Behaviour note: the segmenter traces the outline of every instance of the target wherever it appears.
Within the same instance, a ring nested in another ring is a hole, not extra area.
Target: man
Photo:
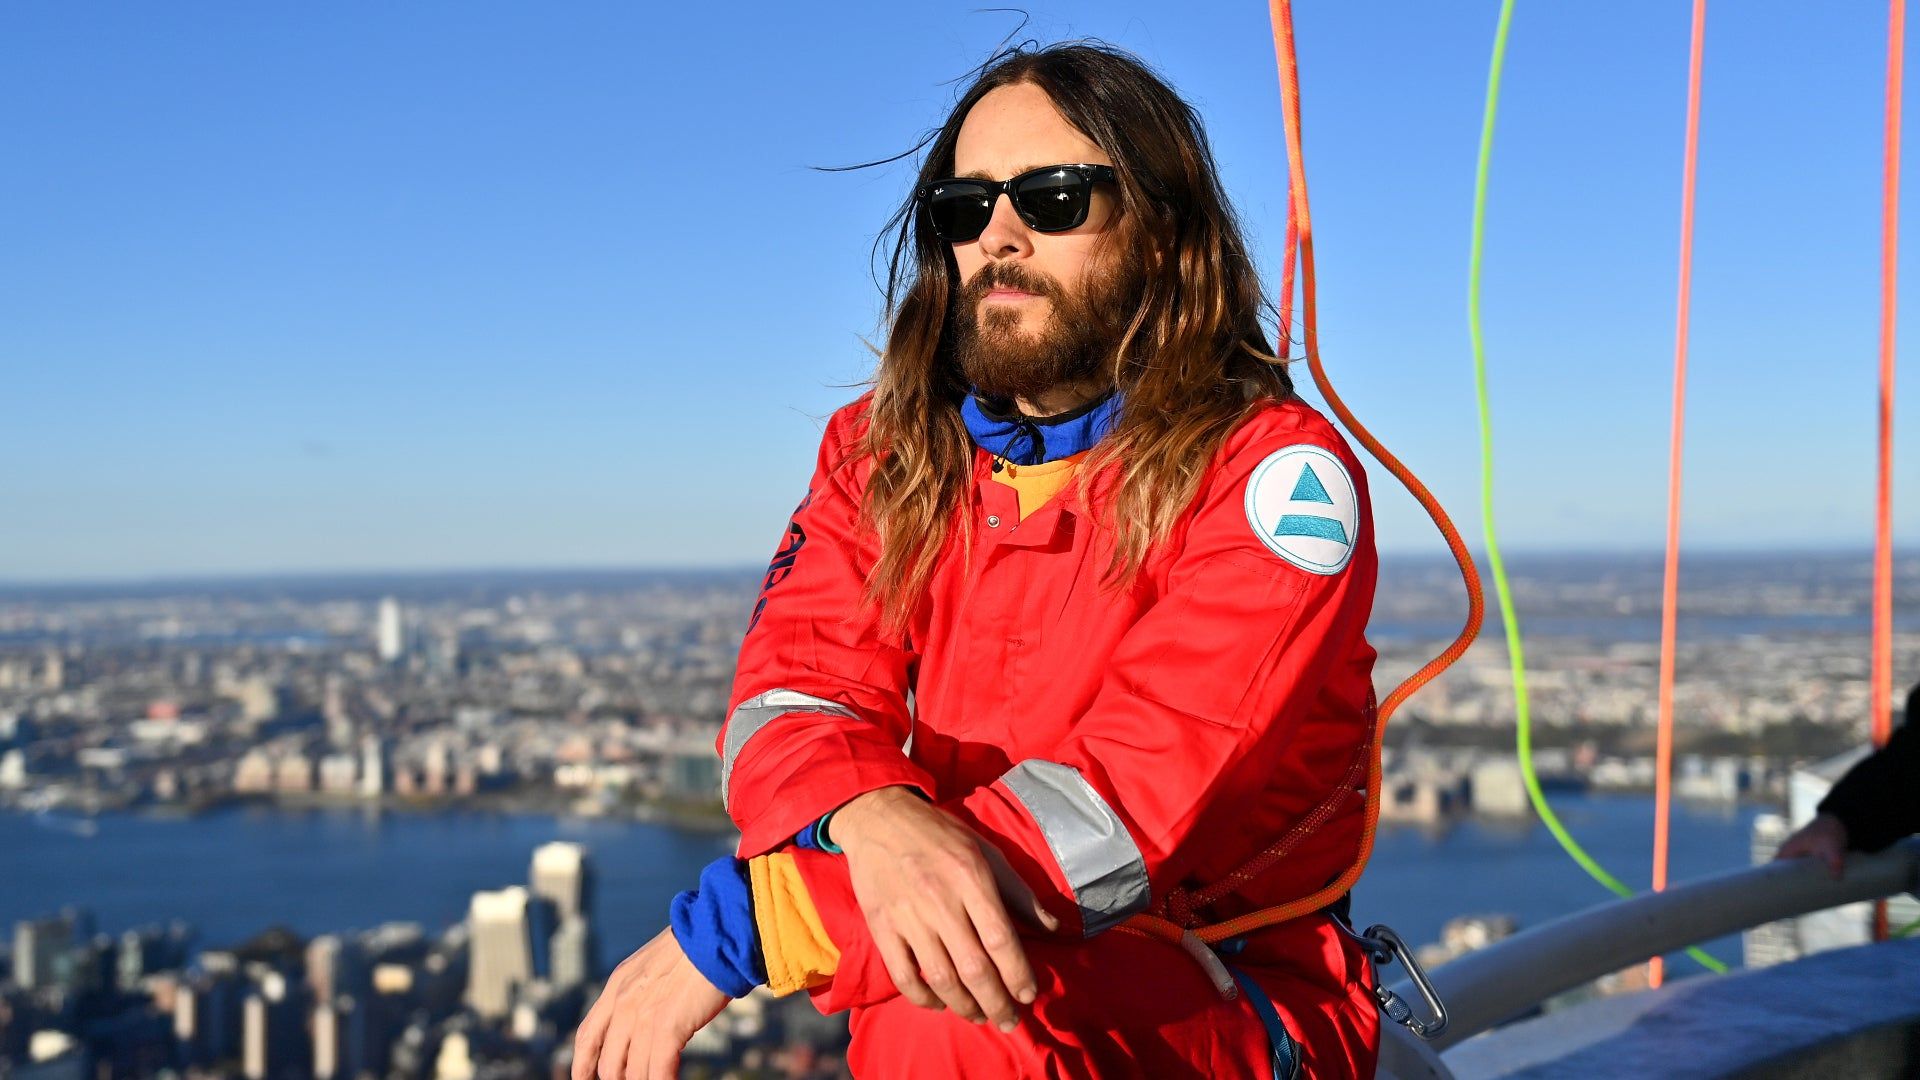
[[[776,993],[807,988],[822,1011],[852,1008],[849,1062],[858,1077],[1372,1075],[1379,1036],[1366,958],[1327,911],[1301,917],[1201,956],[1121,925],[1142,910],[1197,927],[1302,897],[1336,879],[1356,854],[1365,796],[1341,784],[1372,738],[1372,649],[1363,638],[1377,572],[1365,477],[1341,435],[1296,396],[1257,319],[1262,295],[1194,111],[1142,64],[1111,49],[1078,44],[1010,54],[985,69],[935,136],[899,227],[889,286],[889,336],[872,392],[830,418],[813,479],[768,573],[744,641],[722,750],[722,787],[742,843],[675,902],[672,926],[621,965],[576,1035],[574,1077],[671,1076],[685,1040],[733,997],[765,979]],[[1186,898],[1285,837],[1291,846],[1276,866],[1196,911]]]
[[[1920,830],[1920,730],[1915,727],[1916,709],[1920,709],[1920,685],[1914,686],[1908,695],[1903,722],[1894,728],[1887,744],[1853,766],[1818,805],[1816,817],[1783,842],[1776,859],[1811,857],[1823,864],[1835,880],[1841,879],[1848,851],[1876,852]]]

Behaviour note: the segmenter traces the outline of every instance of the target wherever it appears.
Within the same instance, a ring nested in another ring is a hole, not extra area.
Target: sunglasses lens
[[[1055,232],[1074,228],[1085,221],[1091,184],[1077,170],[1057,169],[1034,174],[1021,180],[1014,190],[1015,205],[1031,228],[1043,232]]]
[[[992,196],[982,185],[951,182],[934,186],[926,201],[927,211],[935,232],[944,240],[955,243],[971,241],[981,234],[991,217]]]

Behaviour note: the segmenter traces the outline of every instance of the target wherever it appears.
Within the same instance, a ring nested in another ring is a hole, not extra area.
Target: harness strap
[[[1299,1046],[1286,1028],[1273,1003],[1257,982],[1236,967],[1226,965],[1229,971],[1268,1032],[1272,1050],[1272,1080],[1294,1080],[1299,1075],[1302,1063]]]

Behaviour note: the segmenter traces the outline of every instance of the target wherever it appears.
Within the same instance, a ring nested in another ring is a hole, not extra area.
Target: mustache
[[[1057,281],[1049,276],[1015,263],[1001,263],[983,267],[963,289],[960,296],[961,302],[970,307],[977,304],[990,291],[997,288],[1014,289],[1044,297],[1057,302],[1063,298],[1064,291]]]

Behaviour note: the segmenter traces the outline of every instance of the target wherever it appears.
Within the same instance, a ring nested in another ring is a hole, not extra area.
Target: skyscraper
[[[533,976],[537,979],[550,979],[552,974],[552,948],[559,921],[558,909],[555,903],[547,897],[529,894],[526,910]]]
[[[202,979],[196,981],[191,1026],[195,1034],[191,1062],[205,1064],[238,1057],[242,1048],[243,1002],[249,990],[233,953],[223,950],[209,950],[201,954]],[[180,1033],[181,1018],[176,1012],[176,1034]]]
[[[398,1029],[397,1019],[403,1014],[402,1004],[377,993],[369,997],[342,996],[334,1002],[335,1020],[339,1035],[337,1076],[355,1079],[366,1073],[378,1076],[386,1072],[391,1031]]]
[[[535,849],[529,874],[533,892],[554,904],[558,917],[546,954],[550,962],[536,968],[561,990],[593,979],[598,944],[593,930],[594,876],[586,848],[578,843],[552,842]]]
[[[593,960],[595,947],[595,938],[587,921],[579,915],[569,915],[562,918],[551,939],[551,967],[549,977],[555,989],[561,991],[585,984],[593,978],[594,972]]]
[[[280,971],[261,971],[254,991],[245,998],[242,1016],[242,1071],[249,1080],[267,1080],[304,1074],[311,1060],[301,993]]]
[[[269,1004],[260,993],[247,995],[243,1008],[242,1038],[243,1046],[242,1068],[247,1080],[265,1080],[270,1064],[269,1056],[271,1051]]]
[[[328,742],[331,747],[342,750],[351,750],[355,728],[353,714],[347,703],[345,679],[337,673],[330,673],[324,680],[321,711]]]
[[[379,798],[387,788],[387,766],[385,745],[381,737],[371,732],[362,737],[361,744],[362,759],[360,777],[360,793],[363,798]]]
[[[32,990],[51,985],[55,979],[56,960],[73,946],[74,928],[66,918],[22,920],[15,925],[13,956],[13,981],[23,989]]]
[[[174,997],[172,1015],[177,1057],[175,1066],[192,1066],[202,1064],[205,1039],[203,1016],[206,1004],[205,989],[189,979],[180,985]]]
[[[554,902],[561,918],[571,915],[579,915],[590,920],[592,916],[592,876],[587,852],[583,845],[556,841],[537,847],[533,853],[529,877],[533,893],[546,897]]]
[[[115,960],[116,983],[121,990],[132,991],[138,988],[144,976],[151,972],[178,968],[185,965],[192,934],[190,927],[177,920],[166,927],[139,927],[126,930],[121,935]]]
[[[475,892],[470,903],[471,950],[466,1002],[479,1015],[490,1020],[505,1017],[511,1005],[515,985],[527,983],[534,976],[534,959],[528,907],[530,895],[525,887],[511,886],[500,890]]]
[[[368,976],[368,965],[363,944],[358,938],[349,938],[334,934],[322,934],[308,942],[305,953],[305,972],[309,991],[316,1001],[329,1002],[342,994],[358,994],[364,991]]]
[[[378,610],[377,637],[378,656],[383,662],[394,663],[401,659],[405,648],[401,607],[396,598],[389,596],[381,599]]]
[[[443,1017],[458,1011],[470,986],[472,962],[472,928],[467,920],[449,927],[432,945],[419,964],[415,986],[420,1006],[436,1017]]]
[[[333,1080],[340,1075],[342,1036],[339,1011],[334,1001],[323,999],[315,1008],[312,1016],[311,1027],[314,1054],[311,1073],[316,1080]]]

